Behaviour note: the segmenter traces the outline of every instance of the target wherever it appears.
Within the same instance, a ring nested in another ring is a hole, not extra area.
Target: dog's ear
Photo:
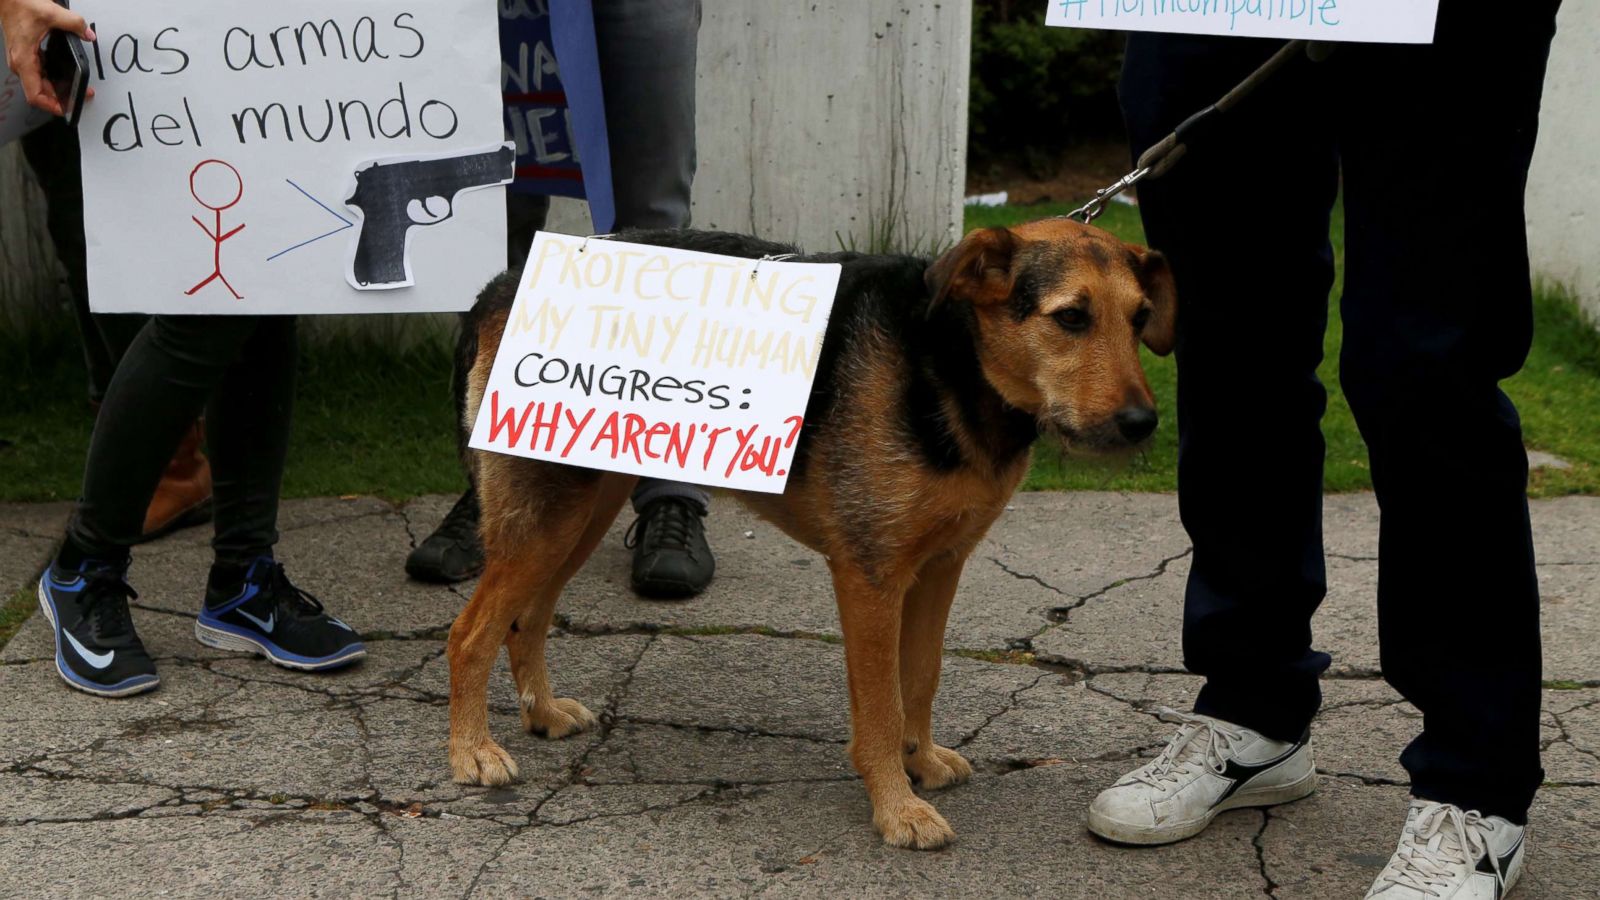
[[[1135,247],[1134,252],[1139,261],[1138,278],[1145,295],[1152,305],[1152,314],[1142,333],[1142,340],[1150,350],[1159,356],[1165,356],[1172,352],[1176,338],[1177,301],[1174,277],[1166,257],[1158,251]]]
[[[978,304],[1003,302],[1010,297],[1014,285],[1013,258],[1021,242],[1010,230],[1002,227],[973,230],[956,246],[942,255],[927,268],[924,278],[931,296],[930,311],[954,296]]]

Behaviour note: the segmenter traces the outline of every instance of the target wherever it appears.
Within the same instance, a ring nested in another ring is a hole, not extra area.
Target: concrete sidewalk
[[[1405,775],[1395,758],[1421,722],[1378,677],[1374,594],[1377,512],[1369,495],[1331,496],[1327,506],[1330,595],[1317,620],[1318,643],[1336,657],[1316,732],[1323,785],[1313,798],[1275,810],[1228,813],[1198,839],[1162,849],[1117,849],[1092,840],[1081,825],[1088,800],[1171,733],[1155,709],[1189,704],[1198,682],[1182,671],[1178,614],[1189,552],[1172,497],[1104,494],[1021,494],[969,565],[951,620],[935,735],[973,760],[974,781],[931,797],[959,834],[952,849],[923,854],[884,848],[871,826],[867,798],[848,767],[844,665],[826,569],[819,559],[727,502],[710,519],[720,575],[706,596],[684,604],[643,603],[628,593],[620,524],[564,598],[550,656],[556,690],[604,713],[600,730],[555,743],[522,733],[504,660],[490,690],[494,736],[519,760],[525,781],[502,791],[453,785],[445,758],[447,673],[441,638],[473,587],[433,588],[406,581],[401,561],[446,510],[451,498],[427,498],[398,509],[372,499],[292,501],[284,509],[281,554],[293,577],[369,637],[370,658],[345,673],[305,677],[198,645],[191,633],[208,559],[205,529],[174,536],[135,554],[136,624],[161,665],[163,687],[148,696],[110,702],[71,692],[57,679],[47,624],[34,615],[0,655],[0,896],[376,896],[768,895],[919,896],[1042,894],[1069,898],[1360,897],[1395,843],[1406,805]],[[1530,868],[1516,897],[1595,897],[1600,870],[1600,499],[1535,503],[1546,645],[1545,786],[1534,809]],[[66,516],[65,506],[0,506],[0,592],[28,591]]]

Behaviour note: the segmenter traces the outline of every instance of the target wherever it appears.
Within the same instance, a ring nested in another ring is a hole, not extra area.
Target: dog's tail
[[[479,295],[472,309],[461,315],[452,379],[452,393],[456,415],[459,454],[470,483],[476,488],[476,472],[468,452],[473,423],[467,414],[469,376],[477,361],[479,350],[479,333],[482,322],[492,314],[509,309],[514,301],[520,270],[512,269],[503,273],[490,282]]]

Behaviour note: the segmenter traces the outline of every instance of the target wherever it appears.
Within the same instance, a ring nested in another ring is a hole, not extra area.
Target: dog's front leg
[[[924,564],[915,582],[907,591],[900,634],[900,670],[902,699],[905,716],[904,739],[904,768],[923,788],[931,790],[965,782],[972,774],[972,767],[957,751],[934,744],[931,723],[932,705],[939,684],[944,636],[948,612],[954,597],[967,554],[963,551],[939,555]]]
[[[451,628],[447,649],[450,677],[450,724],[449,755],[455,781],[466,784],[503,785],[515,779],[519,773],[516,763],[489,735],[487,711],[487,681],[500,645],[527,596],[539,588],[542,574],[504,556],[490,558],[473,597]]]
[[[558,600],[566,585],[580,570],[600,542],[628,498],[638,479],[614,473],[602,477],[590,516],[578,541],[554,575],[541,589],[535,602],[516,620],[517,628],[505,637],[510,665],[518,690],[523,728],[529,732],[551,739],[558,739],[588,730],[598,724],[598,718],[578,700],[554,696],[549,679],[545,653],[546,641]]]
[[[834,581],[845,646],[852,720],[851,758],[869,793],[873,808],[874,824],[889,845],[919,849],[936,849],[950,843],[955,832],[932,805],[914,795],[903,762],[904,719],[899,678],[900,611],[904,600],[904,581],[890,586],[876,582],[858,567],[836,560],[833,564]]]

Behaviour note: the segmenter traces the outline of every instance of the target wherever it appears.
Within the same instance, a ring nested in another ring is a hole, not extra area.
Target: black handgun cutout
[[[350,282],[360,289],[391,289],[413,285],[408,249],[410,228],[437,225],[453,216],[455,199],[462,192],[510,183],[514,179],[516,153],[514,144],[507,143],[486,151],[431,158],[404,157],[375,160],[364,164],[355,170],[355,188],[345,203],[362,214],[350,274]],[[442,201],[443,213],[435,212],[433,207]]]

